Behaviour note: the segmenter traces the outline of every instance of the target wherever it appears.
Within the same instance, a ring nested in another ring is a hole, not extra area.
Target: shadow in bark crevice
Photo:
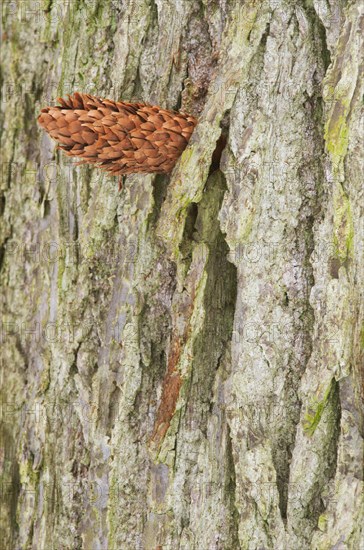
[[[167,192],[167,188],[169,181],[170,177],[162,174],[157,174],[152,184],[153,186],[153,199],[154,201],[153,208],[148,217],[147,224],[148,228],[155,227],[158,221],[163,203],[166,197]]]
[[[4,548],[11,548],[15,547],[15,543],[18,533],[17,508],[20,491],[20,480],[19,465],[16,456],[16,443],[13,437],[4,424],[3,424],[0,431],[0,439],[1,447],[5,453],[2,459],[2,518],[4,522],[1,529]]]
[[[198,214],[198,204],[193,202],[188,205],[185,220],[185,224],[181,242],[179,247],[183,260],[186,265],[186,273],[190,266],[192,259],[193,248],[196,243],[194,236],[195,226],[196,221]]]
[[[189,228],[189,234],[193,236],[192,246],[204,243],[208,248],[208,256],[205,268],[207,278],[204,292],[203,309],[205,314],[202,329],[195,339],[189,384],[186,397],[186,405],[182,414],[178,436],[178,441],[193,441],[193,431],[198,430],[204,438],[200,442],[212,456],[208,462],[227,474],[221,479],[216,472],[202,471],[195,480],[202,499],[206,499],[206,508],[214,502],[214,495],[219,494],[224,502],[220,504],[225,510],[228,521],[216,528],[222,536],[221,542],[230,547],[238,547],[238,515],[235,505],[235,474],[229,430],[219,389],[230,367],[229,348],[232,337],[237,291],[237,268],[227,260],[229,249],[219,225],[218,216],[226,188],[225,179],[218,169],[208,180],[204,194],[193,215],[195,219],[194,226]],[[195,449],[192,443],[190,448],[184,451],[194,456]],[[214,488],[213,495],[206,491],[206,484]],[[191,488],[189,478],[186,490],[196,491],[196,486]]]

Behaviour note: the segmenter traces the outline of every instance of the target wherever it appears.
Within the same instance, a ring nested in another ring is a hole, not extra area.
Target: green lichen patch
[[[335,183],[333,191],[333,205],[334,211],[333,215],[334,219],[334,244],[336,257],[343,263],[353,255],[353,250],[354,228],[350,202],[340,183]]]
[[[333,380],[331,380],[323,396],[322,400],[318,400],[317,396],[313,396],[310,404],[306,412],[303,423],[303,427],[305,434],[309,436],[313,436],[320,421],[322,417],[324,411],[329,401],[329,400],[333,385]]]
[[[361,328],[360,335],[360,343],[363,350],[364,348],[364,323]]]
[[[331,156],[335,172],[338,169],[346,154],[348,146],[349,134],[347,123],[347,117],[349,106],[342,100],[335,103],[332,114],[325,128],[325,135],[326,147]]]
[[[33,489],[37,487],[38,483],[39,476],[39,472],[34,470],[33,469],[32,460],[28,459],[23,461],[19,464],[19,470],[20,480],[21,484]]]
[[[320,531],[325,532],[327,528],[328,519],[326,514],[321,514],[318,521],[318,527]]]

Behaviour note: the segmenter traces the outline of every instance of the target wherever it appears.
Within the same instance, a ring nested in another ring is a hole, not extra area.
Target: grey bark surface
[[[363,86],[363,3],[338,0],[313,0],[309,2],[213,0],[38,1],[4,2],[2,63],[1,262],[1,538],[4,549],[166,550],[363,549],[364,251],[363,157],[360,145],[363,135]],[[115,179],[87,166],[76,166],[59,153],[35,121],[40,109],[74,90],[122,100],[140,100],[197,115],[200,122],[171,176],[129,175],[120,193]],[[213,152],[222,131],[228,137],[218,168],[210,170]]]

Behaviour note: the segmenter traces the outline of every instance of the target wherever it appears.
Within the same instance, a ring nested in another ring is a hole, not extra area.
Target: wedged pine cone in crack
[[[163,109],[159,107],[141,103],[118,102],[76,92],[67,99],[57,98],[61,106],[51,106],[43,108],[38,118],[39,123],[59,145],[68,156],[79,157],[83,160],[78,164],[89,163],[98,164],[100,168],[116,175],[135,173],[167,173],[171,171],[186,146],[197,123],[197,119],[187,114]]]

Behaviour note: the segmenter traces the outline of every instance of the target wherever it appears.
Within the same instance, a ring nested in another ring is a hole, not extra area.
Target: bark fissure
[[[1,539],[5,548],[82,548],[163,550],[300,549],[359,548],[363,537],[363,307],[358,282],[362,277],[362,202],[361,105],[363,53],[360,37],[363,15],[362,3],[319,0],[300,2],[275,1],[145,0],[66,2],[51,0],[42,7],[32,0],[4,3],[1,127],[3,161],[0,186],[1,314],[2,421],[1,484],[6,501],[0,512]],[[35,123],[41,108],[77,91],[115,100],[138,100],[171,109],[178,107],[199,119],[190,141],[170,176],[129,175],[120,193],[115,179],[86,166],[76,168],[59,155]]]

